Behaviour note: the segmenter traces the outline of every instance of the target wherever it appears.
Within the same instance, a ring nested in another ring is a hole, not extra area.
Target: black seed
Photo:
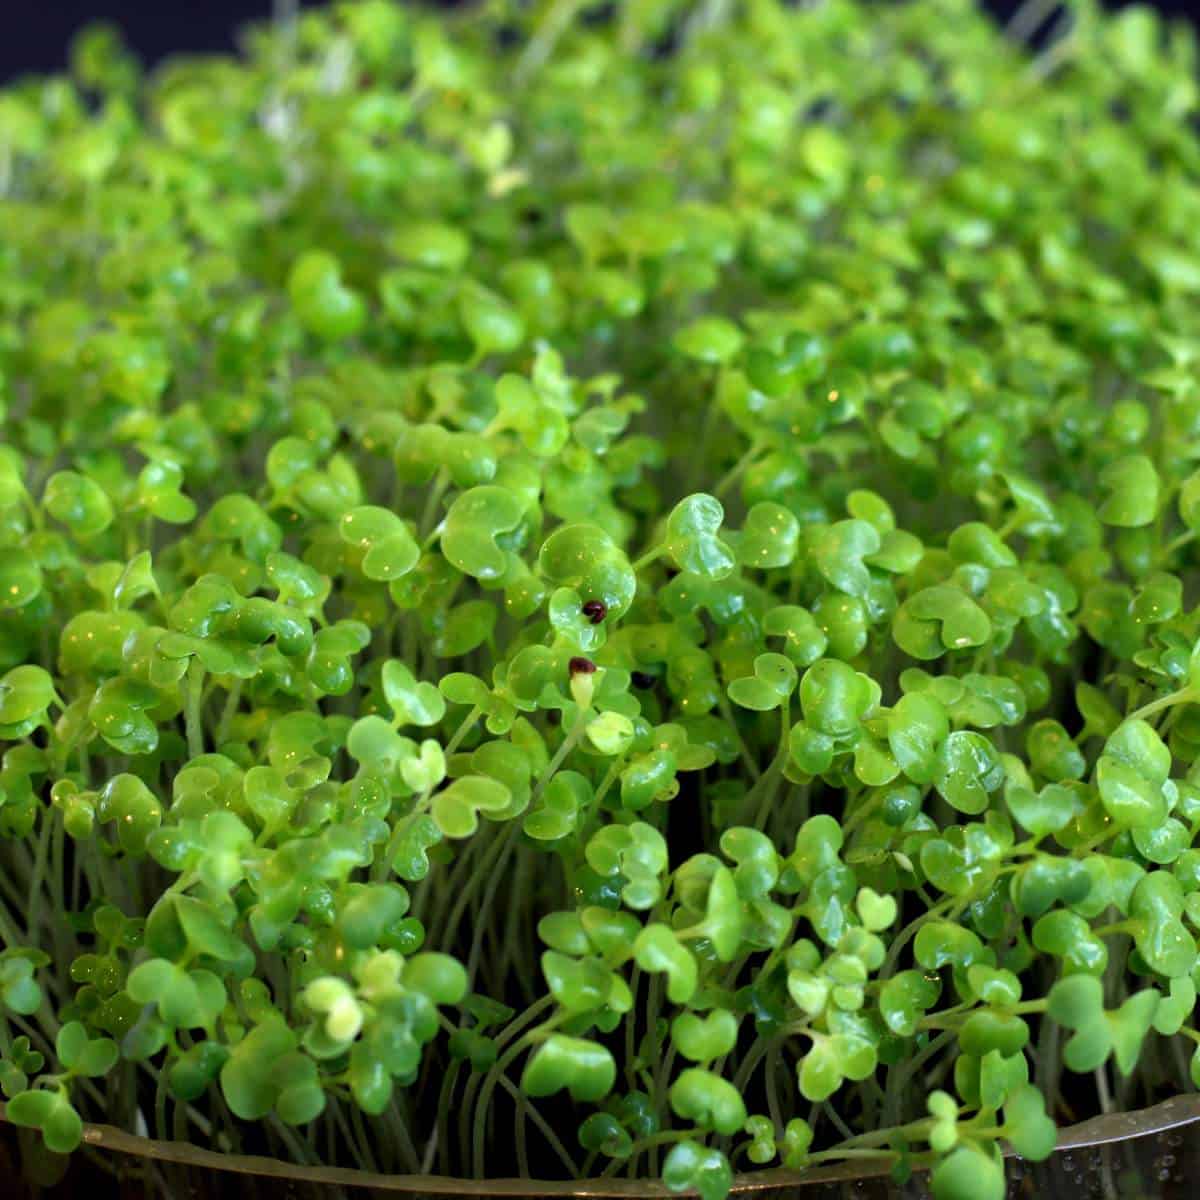
[[[605,604],[599,600],[589,600],[582,605],[582,612],[589,620],[591,624],[596,625],[602,622],[606,616],[607,610]]]

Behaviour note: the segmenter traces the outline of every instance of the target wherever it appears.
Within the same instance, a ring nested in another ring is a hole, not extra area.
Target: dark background
[[[64,69],[67,44],[74,33],[89,22],[102,19],[118,24],[144,61],[153,62],[172,52],[232,51],[234,44],[233,33],[244,21],[266,17],[271,13],[271,0],[6,0],[0,0],[0,10],[7,9],[7,18],[0,40],[0,81],[6,81],[28,72],[45,73]],[[1200,17],[1200,0],[1156,0],[1153,7],[1176,16]],[[989,6],[1003,19],[1016,8],[1016,0],[989,0]]]
[[[272,0],[0,0],[0,12],[7,12],[4,31],[0,35],[0,82],[7,82],[23,74],[56,72],[66,68],[67,45],[78,30],[98,20],[118,25],[143,62],[153,63],[174,52],[229,52],[234,49],[236,28],[248,21],[265,19],[272,13]]]

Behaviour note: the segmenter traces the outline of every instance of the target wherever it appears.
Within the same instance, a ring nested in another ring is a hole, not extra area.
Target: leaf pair
[[[1160,993],[1150,988],[1133,993],[1116,1011],[1105,1011],[1102,982],[1092,975],[1073,975],[1057,982],[1048,994],[1048,1017],[1074,1032],[1063,1048],[1063,1060],[1072,1070],[1083,1073],[1099,1068],[1112,1054],[1121,1075],[1129,1075],[1136,1063],[1143,1040],[1152,1027],[1160,1003]]]

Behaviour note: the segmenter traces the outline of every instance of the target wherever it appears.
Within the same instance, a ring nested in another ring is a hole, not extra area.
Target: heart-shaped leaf
[[[443,836],[454,839],[469,837],[477,830],[479,814],[490,815],[498,814],[508,806],[511,798],[509,789],[497,781],[481,776],[465,776],[454,781],[434,797],[431,811],[432,819]]]
[[[701,1200],[725,1200],[734,1179],[732,1169],[724,1154],[717,1150],[705,1147],[691,1139],[685,1139],[675,1144],[664,1161],[662,1177],[667,1188],[674,1192],[693,1190],[697,1192]]]
[[[698,971],[696,961],[667,925],[653,924],[642,929],[633,945],[633,954],[637,965],[646,971],[667,974],[667,994],[672,1003],[684,1004],[693,996],[697,985]]]
[[[726,543],[717,536],[724,519],[724,508],[715,497],[701,493],[686,497],[677,504],[667,519],[664,549],[678,568],[710,579],[720,579],[729,575],[736,567],[735,556]]]
[[[738,1024],[734,1014],[724,1009],[718,1009],[703,1016],[690,1012],[681,1013],[672,1022],[671,1037],[675,1046],[684,1057],[695,1063],[710,1062],[729,1053],[736,1043]]]
[[[972,598],[953,586],[940,584],[926,588],[912,596],[901,605],[893,620],[893,636],[898,646],[913,658],[928,660],[940,657],[948,650],[961,650],[985,645],[992,634],[992,625],[987,615]]]
[[[451,505],[442,523],[441,546],[446,559],[459,571],[485,582],[499,580],[509,570],[509,554],[499,543],[499,539],[517,529],[525,514],[525,503],[520,497],[500,486],[484,485],[465,491]]]
[[[795,689],[797,681],[797,671],[791,660],[780,654],[768,653],[757,656],[754,661],[754,675],[733,680],[728,687],[729,696],[739,706],[757,711],[769,711],[776,708],[787,699]]]
[[[683,1070],[671,1086],[669,1097],[672,1108],[681,1118],[723,1134],[739,1132],[746,1120],[746,1110],[740,1093],[729,1081],[712,1072],[696,1067]]]
[[[544,1097],[566,1089],[575,1101],[596,1103],[611,1091],[616,1075],[615,1063],[608,1049],[594,1041],[552,1033],[531,1055],[522,1073],[521,1090],[531,1097]]]
[[[742,566],[761,570],[785,568],[794,561],[798,548],[800,527],[796,516],[782,505],[769,501],[762,501],[750,507],[737,540],[737,557]]]
[[[862,560],[877,553],[882,546],[880,534],[874,526],[863,520],[846,520],[828,526],[816,537],[813,547],[814,562],[821,573],[836,589],[861,598],[867,595],[871,582],[870,572]]]

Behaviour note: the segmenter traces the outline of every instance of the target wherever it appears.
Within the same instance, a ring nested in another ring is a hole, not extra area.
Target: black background
[[[232,51],[235,31],[241,23],[270,15],[272,0],[7,0],[0,0],[0,10],[8,9],[0,42],[0,81],[7,81],[24,73],[56,72],[64,68],[67,44],[75,32],[93,20],[106,20],[118,24],[144,61],[152,63],[173,52]],[[1167,14],[1196,17],[1196,0],[1158,0],[1153,6]],[[1003,18],[1016,7],[1016,0],[990,0],[989,6]]]
[[[174,52],[232,52],[237,28],[248,21],[265,19],[272,13],[272,0],[0,0],[0,12],[10,9],[0,41],[0,80],[7,82],[25,73],[57,72],[65,68],[68,43],[78,30],[98,20],[118,25],[141,59],[150,64]]]

